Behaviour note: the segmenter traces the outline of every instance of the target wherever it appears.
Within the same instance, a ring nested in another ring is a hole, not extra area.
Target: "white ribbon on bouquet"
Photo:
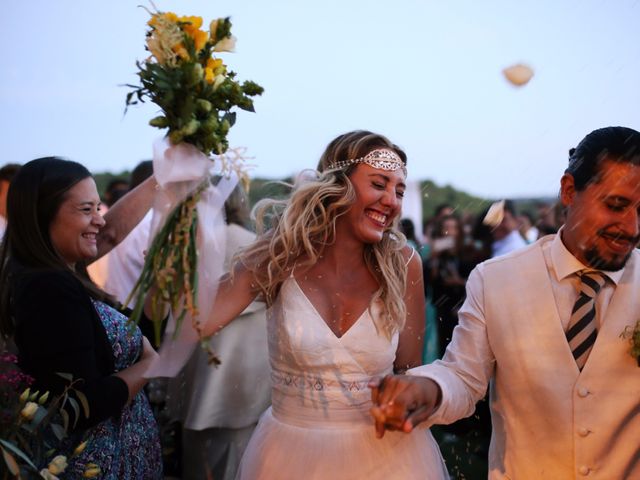
[[[198,220],[197,246],[198,266],[198,293],[197,304],[201,325],[209,317],[217,291],[219,280],[223,273],[223,264],[225,256],[225,230],[224,203],[237,184],[239,179],[235,173],[223,175],[215,186],[211,185],[204,190],[197,204]],[[153,239],[164,224],[169,214],[184,200],[201,185],[204,180],[219,171],[219,162],[213,161],[192,145],[184,143],[173,146],[166,138],[155,142],[153,159],[154,175],[160,188],[154,203],[150,238]],[[147,378],[176,376],[189,359],[199,340],[198,334],[192,326],[194,320],[188,311],[177,333],[175,318],[180,312],[171,312],[168,323],[159,352],[159,357],[144,374]]]

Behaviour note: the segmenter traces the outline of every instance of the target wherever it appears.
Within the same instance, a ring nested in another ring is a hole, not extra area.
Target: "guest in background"
[[[6,211],[7,195],[11,181],[20,168],[19,164],[10,163],[3,166],[0,170],[0,241],[2,238],[6,228],[6,219],[7,215]]]
[[[104,192],[103,199],[104,203],[109,207],[111,206],[131,189],[129,183],[126,179],[122,178],[113,178],[108,184]]]
[[[531,244],[537,240],[539,236],[539,231],[535,224],[535,223],[531,214],[527,212],[524,212],[518,215],[518,229],[520,234],[525,240],[527,244]]]
[[[562,206],[560,202],[550,204],[544,203],[539,204],[537,208],[538,216],[538,220],[535,224],[538,229],[540,238],[545,235],[557,233],[560,227],[564,222],[564,215],[562,211]]]
[[[492,228],[491,232],[493,237],[492,250],[492,257],[504,255],[522,247],[526,246],[526,240],[519,234],[517,216],[514,204],[511,200],[503,200],[493,204],[484,218],[484,222]]]
[[[457,312],[465,297],[465,287],[466,279],[461,272],[460,254],[462,246],[462,233],[459,219],[453,215],[442,217],[435,223],[430,257],[425,263],[423,271],[425,276],[425,283],[431,287],[433,296],[432,300],[436,310],[439,342],[439,355],[441,356],[450,340],[452,332],[457,322]]]
[[[415,231],[415,226],[412,220],[408,218],[404,218],[400,220],[399,229],[404,234],[407,240],[407,244],[413,248],[420,256],[423,260],[427,254],[428,250],[425,245],[422,245],[421,242],[417,239]]]
[[[453,215],[456,210],[450,204],[446,203],[441,203],[436,206],[434,212],[433,216],[430,220],[426,221],[423,225],[423,233],[425,241],[429,244],[432,238],[434,225],[438,221],[443,217]]]

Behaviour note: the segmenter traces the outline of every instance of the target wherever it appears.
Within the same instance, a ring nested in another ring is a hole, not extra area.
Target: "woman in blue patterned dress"
[[[5,337],[12,337],[17,347],[20,367],[36,379],[35,388],[57,394],[71,385],[70,396],[76,396],[77,405],[83,404],[75,392],[81,392],[87,400],[89,410],[68,408],[71,435],[58,447],[66,454],[82,440],[88,440],[86,450],[71,458],[62,478],[81,478],[90,464],[98,464],[103,479],[161,479],[162,471],[158,429],[142,389],[147,380],[142,375],[157,354],[137,328],[133,332],[126,323],[126,317],[112,307],[109,297],[92,283],[86,273],[86,264],[105,253],[126,236],[151,207],[155,181],[151,178],[112,207],[104,217],[100,213],[100,202],[95,183],[88,170],[76,162],[50,157],[31,161],[23,166],[10,185],[7,202],[8,224],[0,252],[0,330]]]

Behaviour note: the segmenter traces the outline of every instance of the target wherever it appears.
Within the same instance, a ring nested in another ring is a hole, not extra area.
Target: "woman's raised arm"
[[[98,253],[94,261],[107,253],[127,236],[130,232],[142,219],[152,206],[156,191],[156,183],[155,178],[151,176],[125,195],[108,210],[104,217],[105,225],[100,231],[97,237],[97,243]]]

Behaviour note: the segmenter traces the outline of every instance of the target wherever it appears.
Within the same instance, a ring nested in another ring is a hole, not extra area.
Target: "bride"
[[[246,450],[237,477],[241,479],[370,479],[448,479],[440,452],[428,429],[417,430],[410,435],[390,431],[382,438],[377,438],[369,411],[371,407],[369,380],[420,365],[424,334],[424,299],[420,259],[397,230],[406,178],[406,154],[383,136],[364,131],[354,131],[335,138],[320,159],[317,178],[304,180],[286,201],[268,201],[257,206],[259,238],[240,254],[232,272],[223,279],[203,334],[212,335],[241,313],[254,298],[260,297],[269,305],[268,338],[273,387],[271,408],[263,414]]]

